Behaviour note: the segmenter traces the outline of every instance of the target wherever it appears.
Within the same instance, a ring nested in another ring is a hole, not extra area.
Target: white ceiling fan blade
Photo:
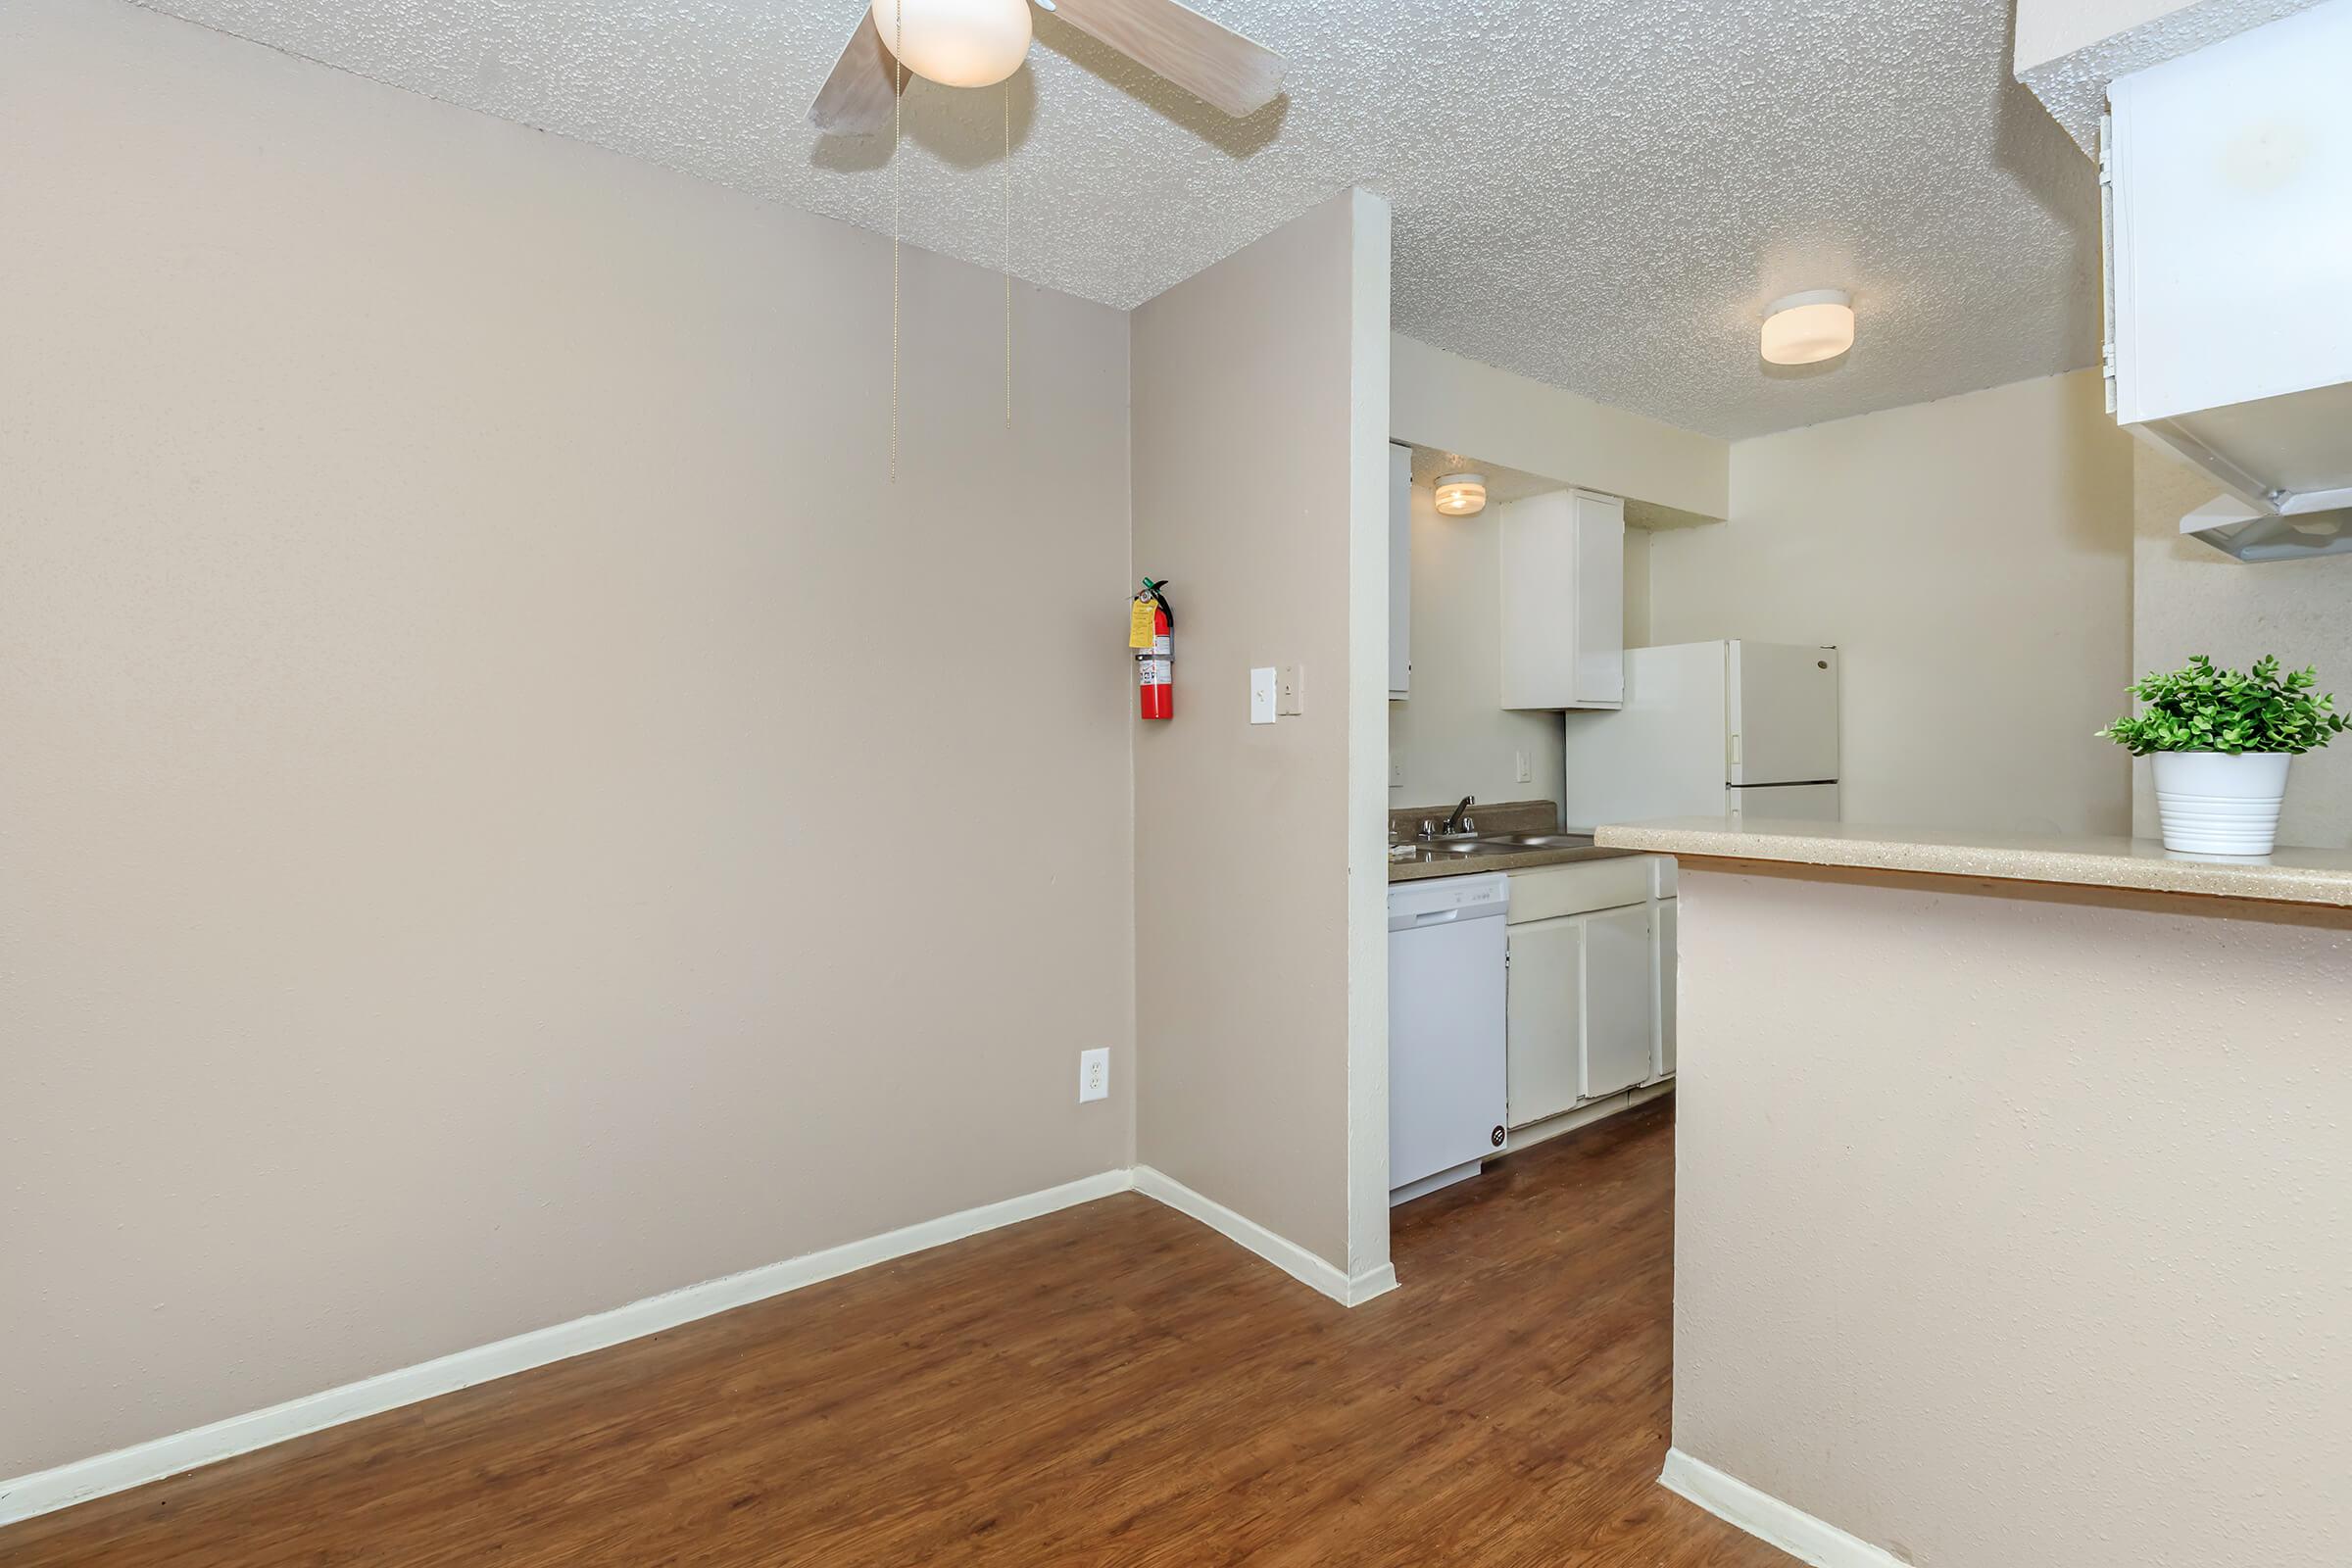
[[[858,26],[808,111],[808,121],[820,130],[831,135],[867,135],[890,124],[894,91],[904,91],[904,81],[875,24],[870,8],[861,17]]]
[[[1270,50],[1173,0],[1054,0],[1053,11],[1064,21],[1237,119],[1262,108],[1280,93],[1286,63]]]

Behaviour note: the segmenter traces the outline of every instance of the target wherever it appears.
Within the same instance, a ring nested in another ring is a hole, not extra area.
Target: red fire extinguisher
[[[1137,664],[1141,718],[1148,720],[1172,718],[1173,706],[1172,665],[1172,614],[1163,592],[1166,580],[1145,579],[1131,606],[1131,642]]]

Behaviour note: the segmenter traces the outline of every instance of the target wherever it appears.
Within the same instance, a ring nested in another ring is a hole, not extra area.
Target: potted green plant
[[[2349,726],[2328,694],[2315,694],[2316,669],[2283,672],[2276,656],[2265,656],[2247,672],[2220,669],[2202,654],[2178,670],[2146,675],[2130,689],[2141,708],[2096,733],[2125,746],[2133,757],[2151,757],[2163,841],[2167,850],[2213,855],[2261,856],[2271,854],[2291,758],[2327,745]]]

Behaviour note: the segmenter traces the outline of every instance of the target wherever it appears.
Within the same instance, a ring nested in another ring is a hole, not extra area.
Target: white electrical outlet
[[[1106,1099],[1108,1092],[1109,1053],[1107,1047],[1082,1051],[1080,1057],[1078,1101],[1082,1102]]]
[[[1405,782],[1404,765],[1401,760],[1393,759],[1390,765],[1389,783],[1391,788],[1401,788]]]
[[[1521,749],[1516,755],[1516,778],[1518,782],[1525,783],[1532,782],[1532,770],[1529,753]]]

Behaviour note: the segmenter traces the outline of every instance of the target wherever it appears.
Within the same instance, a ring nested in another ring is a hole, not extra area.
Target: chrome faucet
[[[1452,836],[1459,832],[1469,829],[1472,825],[1466,817],[1467,808],[1474,804],[1474,797],[1466,795],[1462,798],[1446,820],[1444,830],[1444,836]]]

